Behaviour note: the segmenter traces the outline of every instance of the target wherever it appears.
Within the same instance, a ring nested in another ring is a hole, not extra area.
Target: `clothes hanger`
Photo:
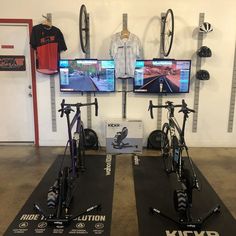
[[[123,26],[120,36],[121,39],[128,39],[130,35],[130,33],[127,26],[128,24],[128,15],[129,14],[125,13],[123,15]]]
[[[130,33],[128,29],[126,28],[127,29],[123,29],[121,32],[121,37],[120,35],[121,39],[128,39],[130,35]]]
[[[45,18],[42,23],[43,27],[44,25],[46,29],[51,29],[52,28],[52,24],[51,17],[48,13],[47,16],[43,15],[41,16],[44,18]]]

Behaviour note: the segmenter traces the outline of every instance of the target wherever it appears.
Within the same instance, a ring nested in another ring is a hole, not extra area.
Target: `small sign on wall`
[[[14,49],[14,45],[1,45],[1,48],[4,49]]]
[[[25,60],[25,56],[23,55],[0,55],[0,71],[25,71],[26,69]]]

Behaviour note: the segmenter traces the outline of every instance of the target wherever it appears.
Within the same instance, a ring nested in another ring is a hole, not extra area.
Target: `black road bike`
[[[149,102],[149,110],[152,119],[153,117],[153,108],[164,108],[168,110],[168,122],[164,124],[162,128],[161,141],[161,153],[164,165],[164,170],[168,175],[174,173],[176,174],[178,185],[178,189],[174,190],[173,198],[175,210],[179,213],[179,220],[174,219],[155,208],[151,208],[151,213],[156,213],[176,223],[184,228],[200,228],[205,221],[212,215],[220,211],[220,206],[218,205],[212,209],[207,212],[204,216],[196,219],[193,219],[191,212],[193,201],[192,202],[193,194],[193,189],[200,190],[199,183],[196,172],[194,167],[193,162],[188,152],[188,148],[185,141],[185,127],[187,119],[189,116],[189,114],[194,112],[194,110],[188,108],[184,100],[182,100],[182,104],[178,105],[174,105],[172,101],[167,101],[165,105],[153,105],[152,101]],[[174,116],[175,108],[180,108],[179,112],[183,113],[183,121],[181,128]],[[182,155],[185,153],[186,156]]]
[[[81,112],[80,108],[84,106],[95,106],[95,114],[97,117],[98,111],[98,105],[96,97],[94,103],[79,103],[71,104],[65,103],[64,99],[62,100],[60,112],[62,117],[66,115],[67,124],[68,130],[68,140],[67,144],[65,148],[64,156],[62,160],[58,177],[53,185],[49,188],[47,202],[48,207],[54,212],[50,214],[46,214],[44,210],[37,204],[34,205],[35,209],[43,215],[48,223],[58,226],[63,226],[68,224],[74,219],[78,217],[101,207],[99,204],[92,206],[88,208],[84,211],[80,213],[75,215],[71,215],[69,211],[73,196],[73,192],[77,189],[75,185],[75,181],[79,176],[79,172],[85,171],[85,136],[83,123],[81,119]],[[66,166],[63,167],[64,160],[66,151],[69,144],[70,156],[70,167]],[[70,115],[73,111],[74,106],[76,110],[72,122],[70,119]],[[73,127],[75,127],[75,131],[72,136]]]

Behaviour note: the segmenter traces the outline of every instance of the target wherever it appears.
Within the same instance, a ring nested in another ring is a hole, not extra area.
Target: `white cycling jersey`
[[[135,64],[136,60],[137,59],[141,57],[141,43],[138,37],[135,35],[131,33],[130,34],[128,38],[121,38],[121,32],[119,32],[112,36],[112,38],[110,46],[110,54],[113,59],[114,59],[115,63],[116,77],[119,78],[125,78],[134,77]]]

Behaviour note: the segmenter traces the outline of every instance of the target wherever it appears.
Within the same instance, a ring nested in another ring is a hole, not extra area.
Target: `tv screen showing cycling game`
[[[87,59],[65,60],[64,59],[59,61],[60,90],[60,91],[65,92],[115,92],[115,69],[113,60],[105,60]]]
[[[156,60],[138,60],[136,61],[134,81],[134,92],[141,93],[188,93],[189,91],[190,78],[191,64],[191,60],[177,60],[160,59]]]

